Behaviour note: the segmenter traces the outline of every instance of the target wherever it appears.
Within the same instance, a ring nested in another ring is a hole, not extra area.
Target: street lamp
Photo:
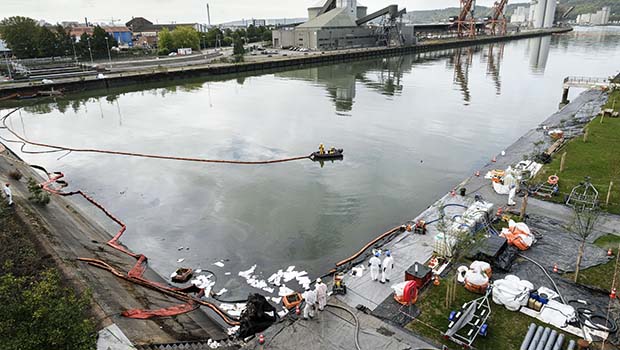
[[[74,56],[74,60],[77,65],[77,56],[75,46],[75,41],[72,36],[71,41],[72,41],[72,45]]]
[[[90,41],[90,37],[87,37],[88,47],[89,52],[90,56],[91,65],[93,65],[94,64],[93,59],[92,51]]]
[[[111,57],[109,45],[108,38],[107,34],[105,38],[107,50],[108,51],[109,63],[111,67]]]
[[[9,76],[9,80],[12,80],[12,76],[10,63],[8,59],[8,56],[6,52],[4,52],[4,54],[7,66],[8,74]]]

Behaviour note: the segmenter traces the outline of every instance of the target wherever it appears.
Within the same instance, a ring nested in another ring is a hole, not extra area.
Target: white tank
[[[544,24],[544,28],[552,28],[555,22],[555,16],[557,4],[556,0],[547,0],[547,4],[545,14]]]
[[[544,25],[546,9],[548,0],[538,0],[538,2],[535,9],[533,23],[533,28],[540,29],[538,28],[543,28]],[[555,0],[550,0],[553,1]]]
[[[339,8],[347,8],[347,12],[351,17],[356,18],[357,18],[357,0],[337,0],[336,3],[336,7]]]

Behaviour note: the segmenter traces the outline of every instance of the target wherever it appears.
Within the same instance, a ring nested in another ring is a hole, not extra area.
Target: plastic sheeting
[[[538,216],[534,214],[530,214],[530,218],[527,222],[531,230],[540,237],[534,245],[527,251],[522,254],[538,262],[551,270],[554,264],[558,264],[559,269],[564,272],[571,272],[575,270],[576,259],[579,248],[580,242],[564,228],[564,224],[545,217]],[[586,243],[585,250],[581,264],[581,269],[584,269],[606,263],[610,260],[606,255],[606,251],[590,243]]]

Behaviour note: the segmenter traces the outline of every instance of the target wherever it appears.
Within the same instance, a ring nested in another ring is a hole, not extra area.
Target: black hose
[[[357,350],[362,350],[359,343],[359,337],[360,325],[359,320],[355,314],[356,313],[354,313],[348,309],[337,305],[331,304],[326,304],[326,306],[338,309],[340,309],[348,313],[353,316],[354,319],[356,324],[355,337],[354,336],[355,344]]]

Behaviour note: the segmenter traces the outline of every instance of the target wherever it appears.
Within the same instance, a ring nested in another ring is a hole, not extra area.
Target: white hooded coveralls
[[[327,301],[327,286],[326,284],[321,282],[322,283],[317,283],[315,286],[315,290],[317,297],[318,304],[318,308],[321,312],[325,308]]]
[[[379,270],[381,266],[381,261],[378,257],[374,256],[369,260],[370,272],[372,281],[377,281],[378,279],[379,274]]]
[[[303,312],[303,316],[305,319],[314,317],[314,308],[317,301],[316,294],[316,292],[311,290],[307,290],[309,291],[304,292],[302,296],[305,300],[305,304]]]
[[[381,282],[389,282],[391,273],[394,268],[394,258],[391,256],[386,256],[383,261],[382,265],[382,267],[383,265]]]

